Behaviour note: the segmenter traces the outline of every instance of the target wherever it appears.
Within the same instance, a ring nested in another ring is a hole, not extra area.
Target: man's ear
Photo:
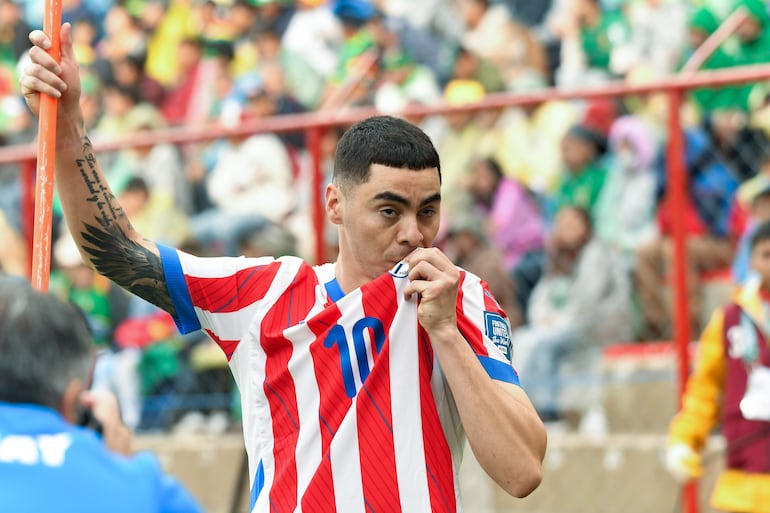
[[[342,192],[338,186],[332,183],[327,185],[325,193],[325,206],[327,217],[331,223],[338,225],[342,223],[343,197]]]

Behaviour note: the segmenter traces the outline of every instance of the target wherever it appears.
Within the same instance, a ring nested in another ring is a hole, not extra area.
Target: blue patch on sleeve
[[[515,385],[520,386],[520,383],[518,375],[512,366],[509,364],[493,358],[478,355],[478,358],[482,366],[490,377],[495,380],[507,382]]]
[[[510,363],[512,357],[512,343],[509,322],[498,313],[494,312],[484,311],[484,318],[485,334],[490,339]]]
[[[174,305],[176,312],[174,319],[178,329],[183,335],[201,329],[201,325],[196,315],[184,275],[177,251],[172,248],[158,244],[168,292]]]

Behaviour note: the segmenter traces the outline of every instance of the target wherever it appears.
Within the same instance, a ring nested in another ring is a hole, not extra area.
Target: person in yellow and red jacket
[[[758,227],[751,241],[751,264],[753,276],[746,285],[737,290],[731,303],[715,311],[700,340],[695,370],[688,380],[681,410],[670,424],[666,463],[670,473],[682,483],[699,476],[704,472],[699,452],[715,425],[719,424],[727,444],[725,468],[719,476],[710,501],[715,509],[736,513],[770,513],[770,222]]]

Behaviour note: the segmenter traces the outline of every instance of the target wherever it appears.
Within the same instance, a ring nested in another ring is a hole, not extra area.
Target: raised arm
[[[30,51],[31,62],[25,69],[20,80],[21,89],[27,103],[35,115],[39,114],[40,94],[47,94],[59,98],[55,166],[55,179],[67,223],[85,261],[99,272],[124,288],[174,315],[174,307],[169,295],[157,246],[135,231],[109,187],[96,159],[93,147],[87,135],[80,106],[80,77],[72,46],[70,24],[64,24],[61,29],[61,63],[57,64],[45,50],[50,47],[50,39],[41,31],[33,31],[29,37],[34,46]]]
[[[404,292],[408,295],[419,294],[421,298],[418,310],[420,323],[429,335],[435,352],[453,395],[470,447],[485,472],[510,494],[517,497],[529,495],[540,483],[542,478],[542,462],[546,448],[546,434],[545,429],[526,393],[518,386],[491,378],[485,371],[459,330],[457,325],[456,304],[460,277],[458,271],[445,255],[435,248],[417,250],[406,258],[410,268],[409,277],[411,281]]]

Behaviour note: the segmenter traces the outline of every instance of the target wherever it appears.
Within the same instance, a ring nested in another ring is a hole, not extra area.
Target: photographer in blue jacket
[[[34,513],[42,512],[81,513],[198,513],[201,509],[188,491],[164,473],[156,459],[150,454],[131,454],[131,433],[121,420],[118,405],[113,395],[86,391],[93,363],[92,343],[85,318],[74,306],[32,289],[26,282],[0,277],[0,511]],[[79,426],[84,415],[90,415],[98,425],[101,436],[94,430]]]

